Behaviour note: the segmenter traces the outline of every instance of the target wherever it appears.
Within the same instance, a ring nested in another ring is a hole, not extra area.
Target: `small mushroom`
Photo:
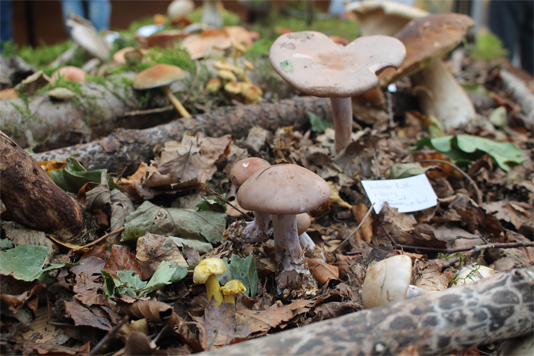
[[[240,187],[244,182],[257,172],[265,169],[271,166],[270,163],[260,158],[254,157],[250,157],[234,163],[228,175],[231,181],[236,187]],[[256,242],[267,238],[272,233],[272,229],[269,229],[271,218],[270,214],[266,214],[258,211],[254,211],[254,221],[246,223],[246,225],[241,233],[242,239],[246,242]]]
[[[224,301],[229,302],[233,304],[235,304],[235,297],[237,294],[244,293],[246,292],[246,288],[240,280],[230,280],[230,281],[226,283],[222,288],[221,286],[221,291],[223,295]]]
[[[86,72],[82,69],[77,67],[71,66],[66,66],[57,70],[52,74],[51,79],[52,83],[62,77],[71,81],[76,82],[85,83],[85,78]]]
[[[384,36],[376,36],[360,37],[346,46],[335,43],[322,33],[309,31],[283,34],[273,44],[270,50],[269,59],[275,71],[286,81],[296,89],[308,95],[330,98],[334,115],[335,141],[335,153],[342,151],[350,142],[350,137],[352,130],[352,109],[350,96],[361,95],[379,85],[376,73],[388,67],[399,67],[404,59],[406,52],[403,44],[395,38]]]
[[[412,273],[412,263],[411,258],[405,255],[399,255],[393,257],[387,258],[372,265],[368,270],[362,288],[362,301],[364,308],[372,308],[389,304],[398,301],[406,299],[406,294],[408,290]]]
[[[164,64],[158,64],[141,72],[133,79],[133,89],[143,90],[156,88],[160,87],[164,93],[173,104],[182,117],[192,117],[170,90],[169,85],[174,81],[185,78],[187,74],[180,68],[176,66]]]
[[[189,14],[193,10],[195,6],[193,1],[189,0],[173,0],[169,5],[167,9],[167,14],[172,22],[177,22]]]
[[[290,288],[298,288],[298,281],[289,276],[294,276],[296,272],[303,280],[302,287],[314,288],[315,284],[303,259],[301,246],[299,242],[297,226],[297,214],[308,212],[324,203],[330,195],[330,188],[324,179],[311,171],[298,165],[288,164],[281,164],[259,171],[253,175],[242,184],[237,194],[238,203],[245,209],[270,214],[273,222],[273,231],[275,246],[276,260],[281,271],[277,279],[279,289]]]
[[[203,12],[201,22],[217,28],[223,27],[223,20],[221,15],[219,11],[219,0],[203,0]]]
[[[206,284],[206,291],[208,296],[208,300],[210,300],[212,296],[217,300],[216,305],[220,305],[223,300],[223,296],[220,289],[220,285],[216,275],[221,275],[227,270],[226,265],[222,259],[216,258],[206,258],[197,265],[194,270],[193,279],[194,283],[202,284]]]

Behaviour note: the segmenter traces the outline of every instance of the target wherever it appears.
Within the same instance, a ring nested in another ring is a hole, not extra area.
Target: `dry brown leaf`
[[[177,245],[169,238],[164,236],[148,233],[144,233],[146,234],[137,240],[137,249],[136,258],[140,261],[146,262],[151,265],[152,273],[154,272],[162,261],[172,261],[184,267],[189,267],[183,256],[179,250]]]
[[[129,250],[126,246],[114,245],[112,248],[111,255],[107,260],[103,269],[107,272],[111,274],[115,279],[119,279],[116,273],[117,271],[132,270],[140,276],[142,280],[149,278],[149,276],[143,276],[142,270],[138,262],[133,254]]]
[[[331,280],[339,280],[339,269],[335,266],[331,265],[308,258],[306,259],[311,273],[313,277],[317,282],[321,286]]]
[[[205,337],[207,345],[222,346],[246,340],[250,334],[250,326],[246,324],[237,323],[235,305],[232,303],[224,302],[219,305],[211,303],[206,306],[204,316],[196,320],[204,327],[199,329],[206,334],[200,338]]]
[[[373,236],[373,220],[371,215],[367,217],[367,218],[362,225],[360,229],[364,240],[370,243]],[[357,223],[360,224],[363,220],[368,212],[368,208],[364,204],[360,203],[353,206],[352,209],[353,214]]]
[[[522,207],[519,202],[512,202],[498,201],[496,202],[487,203],[482,205],[483,209],[493,214],[498,220],[507,222],[513,225],[516,229],[520,229],[522,225],[530,220],[530,215],[525,208]]]
[[[72,301],[64,301],[65,307],[65,317],[70,318],[74,321],[74,326],[89,326],[98,329],[107,331],[111,329],[112,326],[110,321],[107,317],[101,316],[96,316],[92,309],[87,308],[80,303],[76,299]]]

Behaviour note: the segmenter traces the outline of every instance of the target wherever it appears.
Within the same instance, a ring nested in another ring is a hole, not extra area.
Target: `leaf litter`
[[[152,161],[143,163],[134,175],[113,182],[105,171],[87,172],[74,158],[61,162],[41,162],[62,187],[78,195],[78,201],[85,206],[93,240],[111,232],[108,238],[84,249],[59,244],[59,253],[51,251],[50,245],[38,246],[18,243],[7,221],[2,221],[2,235],[18,246],[0,251],[1,301],[8,309],[2,312],[2,325],[20,354],[86,355],[114,326],[121,326],[103,351],[119,355],[143,351],[151,355],[191,354],[362,310],[361,290],[368,266],[397,254],[406,254],[413,260],[412,284],[433,293],[449,288],[458,270],[467,265],[489,266],[498,272],[534,265],[533,234],[534,175],[532,133],[520,109],[499,86],[498,76],[484,67],[478,71],[482,77],[474,78],[472,70],[461,74],[467,79],[482,82],[506,114],[504,126],[501,109],[497,127],[486,120],[483,125],[441,132],[434,119],[412,110],[360,114],[355,111],[357,129],[352,136],[353,142],[337,156],[332,158],[333,130],[318,116],[309,112],[310,123],[302,132],[287,126],[271,132],[257,126],[243,139],[235,139],[228,135],[217,138],[184,135],[182,142],[165,142]],[[232,163],[249,156],[262,157],[272,164],[289,163],[305,166],[327,180],[332,188],[329,201],[311,212],[314,221],[307,231],[316,248],[303,251],[319,290],[306,298],[277,290],[275,252],[272,239],[251,244],[223,239],[228,224],[248,218],[230,198],[231,182],[225,176]],[[437,206],[414,213],[400,213],[386,203],[378,215],[374,212],[360,182],[364,180],[396,179],[425,173],[439,198]],[[206,257],[224,258],[228,271],[219,278],[221,285],[232,279],[239,279],[246,285],[246,293],[237,296],[236,303],[209,301],[204,286],[193,283],[193,267]],[[39,329],[34,314],[43,315],[43,307],[55,336],[51,338]],[[479,115],[497,121],[489,109],[479,109]],[[326,258],[318,261],[318,251]]]

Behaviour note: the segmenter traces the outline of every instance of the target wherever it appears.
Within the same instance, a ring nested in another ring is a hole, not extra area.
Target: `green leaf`
[[[14,246],[11,240],[7,239],[0,239],[0,250],[5,250],[13,248]]]
[[[488,139],[475,136],[465,135],[459,135],[455,136],[448,136],[437,138],[431,138],[425,137],[417,142],[415,149],[420,149],[424,147],[431,147],[445,154],[450,158],[455,161],[456,164],[461,166],[478,159],[485,154],[491,156],[501,169],[507,172],[512,168],[507,163],[512,163],[521,164],[524,160],[522,157],[523,152],[510,142],[498,142]]]
[[[108,297],[115,297],[118,293],[118,291],[113,278],[109,273],[103,270],[101,271],[104,281],[104,291]]]
[[[323,133],[325,132],[327,128],[333,128],[334,124],[330,122],[328,122],[322,119],[318,116],[311,112],[307,112],[307,114],[309,118],[311,126],[313,132],[319,133]]]
[[[503,128],[507,126],[507,112],[505,107],[503,106],[502,106],[495,109],[491,110],[489,114],[488,115],[488,120],[494,125],[500,128]]]
[[[282,68],[285,72],[293,72],[294,68],[293,70],[292,62],[288,60],[287,60],[280,62],[280,64]]]
[[[70,157],[66,159],[66,164],[64,168],[60,170],[50,171],[50,177],[59,187],[68,192],[77,193],[84,184],[89,183],[99,184],[101,181],[101,173],[108,171],[105,169],[100,169],[91,171],[87,171],[76,159]],[[111,178],[109,178],[109,186],[111,190],[117,187]]]
[[[187,268],[179,265],[172,261],[162,261],[142,292],[139,296],[144,296],[154,291],[159,289],[164,286],[180,280],[187,275]]]
[[[121,271],[117,271],[117,275],[122,283],[124,285],[133,289],[134,290],[139,291],[146,287],[147,283],[147,282],[142,281],[138,275],[132,270],[125,270]]]
[[[132,240],[144,235],[145,232],[166,236],[172,236],[215,244],[223,242],[223,233],[226,227],[226,214],[209,211],[200,211],[192,209],[168,208],[164,208],[154,205],[146,200],[138,209],[126,217],[125,229],[122,241]]]
[[[257,291],[257,285],[259,281],[257,270],[254,258],[252,254],[249,254],[246,258],[242,258],[235,254],[231,256],[229,263],[227,258],[223,258],[227,266],[227,271],[221,277],[228,274],[228,281],[235,279],[240,280],[246,288],[246,293],[244,294],[248,297],[254,297]]]
[[[0,251],[0,272],[5,275],[11,275],[17,279],[27,281],[32,281],[40,277],[48,253],[49,247],[30,245],[21,245],[6,251]]]
[[[226,204],[218,197],[213,198],[215,199],[208,199],[204,197],[200,197],[203,198],[194,206],[199,210],[208,211],[225,212],[226,210]]]
[[[399,179],[406,178],[422,174],[427,172],[428,170],[437,168],[434,166],[422,167],[420,163],[406,163],[402,164],[397,164],[393,165],[390,169],[390,179]]]

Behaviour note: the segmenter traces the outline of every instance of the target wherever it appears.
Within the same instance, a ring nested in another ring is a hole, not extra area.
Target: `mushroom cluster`
[[[237,198],[239,205],[246,209],[271,215],[273,224],[273,231],[275,246],[276,260],[279,264],[279,272],[277,282],[280,291],[286,288],[296,290],[301,288],[306,289],[314,289],[316,285],[310,273],[304,260],[297,227],[297,215],[303,213],[311,211],[327,201],[330,195],[330,187],[325,180],[311,171],[298,165],[288,164],[282,164],[269,167],[254,174],[242,184],[237,194]]]
[[[307,95],[330,98],[334,116],[335,142],[335,154],[339,153],[349,145],[352,128],[352,110],[351,97],[362,94],[378,86],[380,82],[375,74],[388,67],[398,68],[402,63],[406,54],[405,46],[397,39],[386,36],[373,36],[361,37],[344,46],[336,43],[322,33],[310,31],[285,34],[279,37],[273,44],[270,50],[269,59],[274,70],[287,82],[301,92]]]

